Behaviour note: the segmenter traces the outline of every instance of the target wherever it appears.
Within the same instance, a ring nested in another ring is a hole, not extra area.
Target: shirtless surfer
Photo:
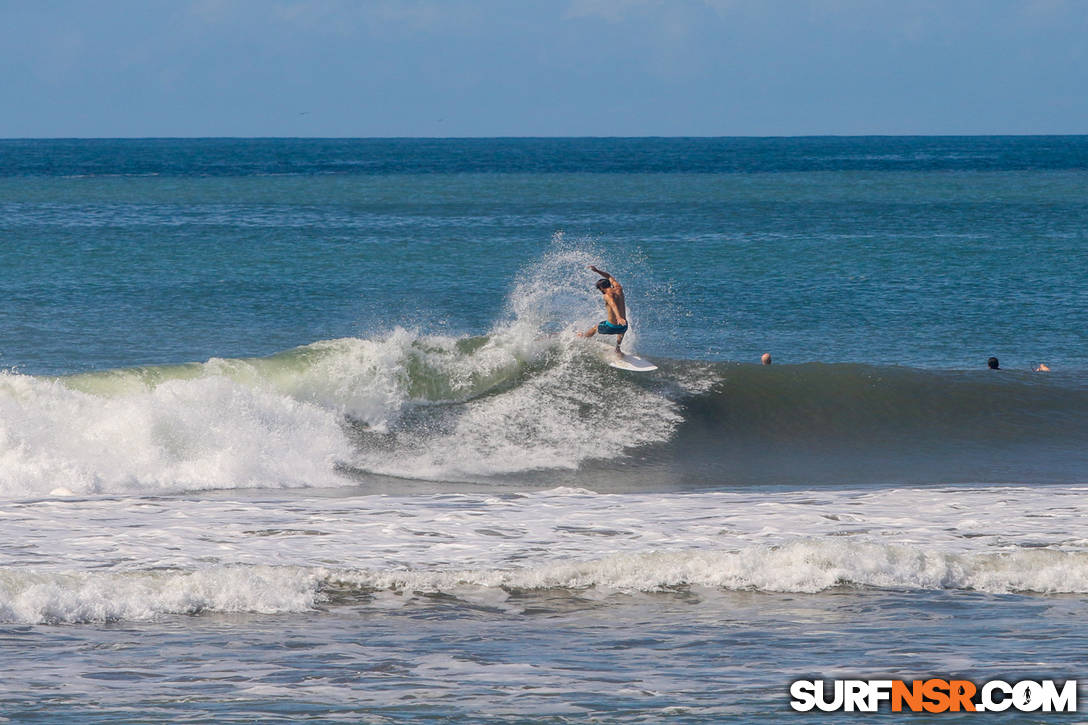
[[[603,278],[597,281],[596,286],[603,294],[606,308],[607,320],[600,323],[584,332],[579,333],[580,337],[591,337],[598,333],[610,335],[617,335],[615,350],[618,355],[622,355],[620,347],[624,334],[628,329],[626,314],[624,293],[622,287],[617,280],[608,273],[590,265],[588,268]]]

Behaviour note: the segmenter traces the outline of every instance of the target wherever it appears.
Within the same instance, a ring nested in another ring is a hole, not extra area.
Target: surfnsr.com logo
[[[806,712],[816,709],[821,711],[876,712],[886,702],[892,712],[1001,712],[1011,709],[1022,712],[1075,712],[1077,707],[1077,680],[1067,680],[1060,686],[1053,680],[1024,680],[1013,683],[997,680],[988,681],[979,686],[968,680],[935,679],[906,681],[897,680],[796,680],[790,686],[791,706],[795,711]]]

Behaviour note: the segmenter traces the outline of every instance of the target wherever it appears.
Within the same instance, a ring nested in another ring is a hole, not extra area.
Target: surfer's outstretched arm
[[[601,276],[607,278],[611,280],[612,278],[610,274],[597,268],[597,267],[593,265],[589,265],[589,269]]]
[[[593,265],[589,265],[589,269],[593,271],[602,277],[607,278],[612,285],[617,287],[621,287],[617,280],[609,273],[605,271],[599,269]]]

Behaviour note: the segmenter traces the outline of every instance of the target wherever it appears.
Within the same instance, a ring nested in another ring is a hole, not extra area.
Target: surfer
[[[615,349],[616,353],[621,355],[620,346],[624,335],[628,329],[623,288],[616,279],[607,273],[590,264],[589,269],[603,277],[596,282],[596,287],[600,290],[604,297],[607,319],[584,332],[578,333],[580,337],[591,337],[598,333],[617,336]]]

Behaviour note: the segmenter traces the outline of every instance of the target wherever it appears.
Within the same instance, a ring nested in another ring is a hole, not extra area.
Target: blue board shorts
[[[603,321],[598,324],[597,330],[599,334],[618,335],[625,334],[628,329],[628,325],[613,325],[611,322]]]

